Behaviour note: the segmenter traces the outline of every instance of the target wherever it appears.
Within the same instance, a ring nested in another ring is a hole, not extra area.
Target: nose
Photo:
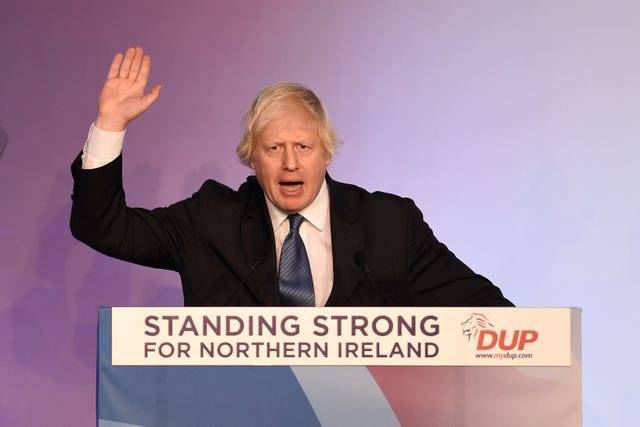
[[[298,156],[294,148],[285,148],[283,154],[283,169],[291,171],[298,169]]]

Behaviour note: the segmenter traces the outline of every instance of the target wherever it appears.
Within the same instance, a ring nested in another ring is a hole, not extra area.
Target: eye
[[[302,151],[310,150],[311,148],[311,147],[305,144],[300,144],[299,143],[298,148]]]

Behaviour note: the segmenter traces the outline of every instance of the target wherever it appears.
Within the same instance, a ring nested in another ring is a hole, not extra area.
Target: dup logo
[[[506,351],[517,349],[518,350],[523,350],[527,344],[537,341],[539,335],[536,330],[497,330],[492,322],[484,314],[478,313],[472,313],[470,317],[461,324],[462,328],[462,332],[469,342],[473,340],[476,342],[476,350],[492,350],[496,348]]]

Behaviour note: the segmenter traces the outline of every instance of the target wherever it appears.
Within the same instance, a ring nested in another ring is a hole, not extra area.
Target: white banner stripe
[[[101,419],[98,419],[98,427],[145,427],[145,426],[120,422],[113,421]]]
[[[359,425],[366,426],[400,426],[398,419],[382,392],[366,367],[360,366],[290,366],[293,372],[303,389],[323,427]]]

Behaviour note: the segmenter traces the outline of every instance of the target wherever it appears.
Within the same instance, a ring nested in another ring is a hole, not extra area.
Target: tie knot
[[[294,231],[298,232],[301,224],[304,220],[303,216],[299,214],[293,214],[288,216],[288,217],[290,224],[290,229]]]

